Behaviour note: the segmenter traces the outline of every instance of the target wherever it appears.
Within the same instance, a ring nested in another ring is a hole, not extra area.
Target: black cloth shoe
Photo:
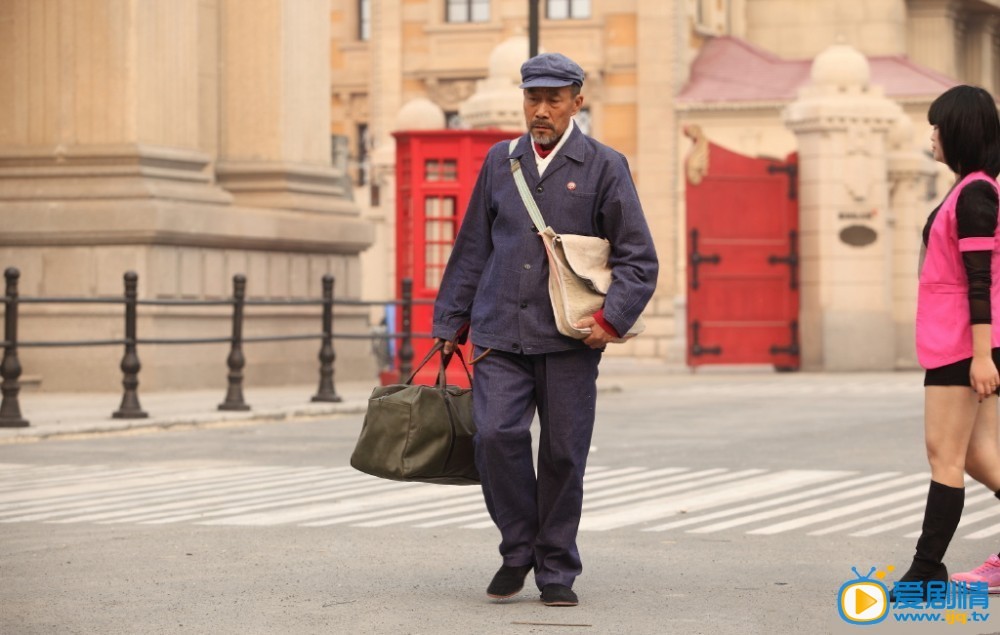
[[[521,591],[524,585],[524,581],[527,575],[533,569],[533,564],[529,564],[522,566],[509,566],[505,565],[501,566],[494,576],[487,590],[487,594],[490,598],[497,599],[506,599],[515,595]]]
[[[556,584],[546,584],[541,591],[541,601],[545,606],[561,607],[578,606],[578,597],[572,589],[564,585]]]

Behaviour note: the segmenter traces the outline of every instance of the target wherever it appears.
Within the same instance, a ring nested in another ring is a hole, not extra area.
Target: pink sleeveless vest
[[[918,361],[925,369],[937,368],[972,356],[973,350],[968,299],[968,280],[962,259],[962,251],[993,251],[991,267],[992,347],[1000,347],[1000,222],[994,237],[978,237],[958,239],[956,208],[958,198],[963,188],[972,181],[985,180],[997,187],[997,182],[984,172],[975,172],[966,176],[949,194],[940,208],[931,227],[925,259],[920,273],[916,322],[916,341]]]

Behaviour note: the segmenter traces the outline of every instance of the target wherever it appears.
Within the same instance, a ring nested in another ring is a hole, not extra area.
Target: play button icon
[[[839,611],[842,618],[848,622],[858,624],[870,624],[880,622],[888,615],[888,594],[885,586],[878,581],[867,579],[860,579],[848,583],[841,587],[839,598]]]
[[[878,604],[879,600],[871,596],[863,588],[855,588],[855,609],[858,614],[862,614],[870,608]]]

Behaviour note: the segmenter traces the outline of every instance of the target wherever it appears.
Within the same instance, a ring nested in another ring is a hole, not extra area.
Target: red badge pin
[[[567,185],[567,189],[571,191],[576,189],[576,183],[571,181]]]

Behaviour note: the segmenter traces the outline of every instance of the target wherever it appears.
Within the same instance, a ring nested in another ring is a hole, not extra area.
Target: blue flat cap
[[[522,83],[519,88],[524,89],[538,87],[561,87],[574,84],[582,86],[584,78],[584,72],[580,66],[564,55],[557,53],[543,53],[529,59],[521,67]]]

